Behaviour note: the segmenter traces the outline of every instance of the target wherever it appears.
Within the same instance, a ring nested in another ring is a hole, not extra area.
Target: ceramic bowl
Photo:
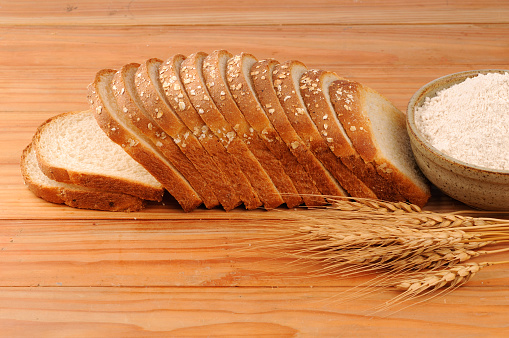
[[[470,77],[491,72],[504,73],[509,70],[477,70],[451,74],[437,79],[423,86],[412,96],[407,109],[407,127],[413,152],[417,163],[421,170],[428,179],[432,183],[446,194],[455,199],[475,208],[487,210],[509,210],[509,170],[491,170],[457,160],[443,153],[433,146],[425,139],[415,123],[415,109],[423,104],[426,97],[432,98],[439,91],[461,82]]]

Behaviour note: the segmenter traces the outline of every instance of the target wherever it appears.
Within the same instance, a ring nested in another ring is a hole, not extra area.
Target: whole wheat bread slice
[[[257,133],[266,146],[280,163],[283,171],[293,183],[297,191],[308,206],[315,206],[325,203],[324,198],[319,196],[320,192],[304,168],[295,157],[275,129],[267,115],[273,111],[262,106],[258,98],[251,76],[251,68],[258,60],[252,54],[242,53],[228,60],[223,56],[223,62],[228,61],[227,66],[227,79],[229,87],[234,99],[244,115],[247,121]],[[279,191],[284,192],[278,186]]]
[[[309,114],[324,140],[332,151],[343,163],[347,167],[374,192],[379,199],[390,201],[400,201],[404,200],[392,182],[386,180],[378,174],[372,163],[364,161],[354,147],[346,132],[337,118],[329,96],[329,87],[332,82],[342,79],[336,73],[328,71],[314,69],[306,71],[302,76],[300,80],[300,89],[303,100],[306,105]]]
[[[149,140],[157,147],[166,158],[185,178],[198,194],[207,208],[212,208],[218,205],[219,203],[215,195],[205,179],[183,152],[187,147],[182,147],[182,142],[177,143],[162,130],[152,117],[148,115],[141,101],[150,101],[154,100],[159,96],[153,96],[143,90],[138,90],[135,84],[136,75],[140,65],[132,63],[123,66],[115,75],[112,82],[113,92],[120,108],[124,114],[137,129]]]
[[[123,151],[121,147],[109,139],[97,124],[92,111],[84,111],[82,112],[72,112],[60,114],[49,119],[39,127],[33,138],[33,147],[38,159],[39,166],[46,176],[55,181],[96,189],[136,196],[142,199],[160,201],[164,192],[162,185],[146,170]]]
[[[185,125],[191,130],[198,135],[198,140],[211,156],[216,164],[225,175],[225,179],[229,182],[235,193],[232,197],[232,203],[244,203],[245,208],[249,210],[260,207],[262,203],[259,199],[248,180],[242,171],[236,159],[231,155],[227,151],[218,138],[210,129],[200,116],[198,112],[194,107],[188,97],[180,77],[180,71],[181,65],[186,57],[180,54],[176,54],[166,60],[160,68],[159,74],[162,85],[167,101]]]
[[[273,141],[268,139],[268,131],[263,134],[257,130],[257,126],[249,122],[249,118],[252,114],[250,110],[256,108],[251,106],[244,100],[240,102],[241,97],[249,101],[249,96],[253,95],[245,85],[243,89],[241,84],[235,84],[235,88],[230,88],[231,84],[227,79],[235,78],[241,80],[242,76],[238,76],[230,73],[236,73],[236,69],[232,69],[228,63],[232,59],[232,55],[228,52],[224,50],[218,50],[205,57],[203,64],[203,75],[208,89],[212,99],[221,113],[234,129],[260,163],[270,177],[276,188],[281,194],[283,199],[288,207],[292,208],[303,203],[302,199],[292,180],[283,164],[275,151],[277,146],[270,143]],[[262,109],[261,114],[265,115]]]
[[[324,166],[338,181],[345,190],[353,197],[372,198],[377,198],[376,194],[350,170],[334,155],[326,142],[323,138],[310,117],[305,104],[300,94],[299,83],[302,76],[307,70],[307,67],[299,61],[289,60],[275,67],[272,75],[275,89],[279,100],[289,121],[294,129],[306,145]]]
[[[330,96],[337,118],[341,123],[357,151],[366,163],[370,163],[375,167],[378,174],[395,186],[404,199],[420,206],[424,205],[430,197],[429,185],[417,167],[411,148],[406,128],[406,120],[404,114],[395,107],[390,101],[374,90],[355,81],[337,80],[332,83],[329,89]]]
[[[95,117],[100,127],[112,141],[122,146],[125,151],[155,177],[177,201],[185,212],[192,211],[202,203],[201,198],[182,175],[178,171],[156,148],[150,141],[143,137],[141,132],[122,114],[114,96],[112,86],[112,81],[116,71],[105,69],[97,73],[94,81],[89,87],[89,99],[92,105]]]
[[[266,209],[272,209],[277,207],[284,203],[282,196],[265,170],[258,160],[250,150],[244,141],[238,136],[233,127],[224,117],[218,109],[208,91],[205,82],[202,71],[203,67],[203,62],[207,55],[206,53],[199,52],[190,55],[183,61],[180,71],[180,76],[185,89],[192,104],[199,112],[200,116],[207,125],[218,138],[228,152],[234,156],[251,185]]]
[[[279,100],[274,88],[272,74],[279,62],[273,59],[259,61],[253,64],[251,68],[251,76],[256,94],[269,119],[281,138],[296,158],[306,170],[312,180],[313,180],[321,195],[332,197],[343,196],[348,196],[343,188],[316,157],[312,153],[296,132],[290,123]],[[317,204],[325,203],[324,199],[316,200]]]
[[[139,93],[143,93],[145,99],[141,100],[145,110],[152,118],[167,134],[171,136],[182,151],[194,165],[204,178],[225,210],[228,211],[238,206],[241,202],[229,181],[227,174],[222,171],[223,166],[219,164],[214,152],[209,153],[202,144],[198,138],[205,137],[201,129],[197,127],[191,130],[187,127],[173,109],[168,101],[161,83],[159,73],[163,61],[158,59],[153,58],[146,61],[139,68],[135,77],[135,85]]]
[[[21,172],[26,186],[38,197],[52,203],[63,204],[76,208],[109,211],[117,211],[132,212],[141,210],[144,206],[144,201],[137,197],[131,195],[111,192],[77,185],[59,182],[51,179],[42,172],[39,166],[35,149],[31,143],[23,151],[20,163]]]

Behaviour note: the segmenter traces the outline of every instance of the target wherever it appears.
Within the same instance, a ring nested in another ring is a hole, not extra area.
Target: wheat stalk
[[[478,249],[494,243],[501,243],[509,241],[509,220],[466,216],[459,213],[439,213],[421,210],[418,206],[405,203],[393,203],[367,199],[335,198],[327,198],[332,202],[329,206],[311,209],[304,213],[285,214],[287,222],[268,228],[265,236],[258,241],[257,248],[276,249],[278,254],[284,253],[293,258],[295,263],[316,267],[318,273],[343,277],[378,272],[377,276],[371,279],[368,286],[396,287],[404,292],[386,305],[387,306],[420,296],[431,294],[441,288],[446,292],[466,282],[480,269],[490,265],[506,263],[466,263],[473,257],[509,250],[509,248],[489,251]]]

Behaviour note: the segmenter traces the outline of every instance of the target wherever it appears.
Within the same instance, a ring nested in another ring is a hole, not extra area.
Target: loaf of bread
[[[102,137],[108,140],[95,148],[115,147],[146,173],[155,185],[152,196],[140,188],[140,192],[134,191],[130,180],[122,191],[120,180],[108,180],[106,171],[94,175],[86,174],[83,166],[70,166],[77,159],[83,161],[87,147],[81,144],[72,150],[58,145],[52,138],[44,138],[39,131],[33,141],[38,164],[48,179],[94,189],[90,194],[91,198],[100,190],[135,196],[139,199],[160,200],[163,186],[188,213],[202,204],[207,208],[221,207],[228,212],[242,204],[247,209],[263,208],[269,210],[285,204],[289,209],[304,204],[309,207],[326,205],[329,198],[336,196],[380,199],[390,201],[407,201],[423,207],[431,195],[428,184],[415,165],[405,128],[404,115],[379,93],[359,83],[347,80],[332,72],[312,69],[295,60],[280,63],[273,59],[259,60],[251,54],[243,53],[234,56],[224,49],[209,54],[198,52],[186,57],[177,53],[165,61],[153,58],[141,64],[130,63],[117,70],[100,69],[89,89],[91,112],[78,114],[96,120],[95,132],[102,131]],[[74,135],[79,128],[68,124],[49,132],[56,139],[66,139],[66,135]],[[104,142],[95,136],[80,141],[85,143]]]

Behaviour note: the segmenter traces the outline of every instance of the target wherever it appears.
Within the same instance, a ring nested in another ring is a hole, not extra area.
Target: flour
[[[481,74],[477,76],[438,92],[435,97],[426,99],[422,106],[415,109],[415,120],[417,126],[428,141],[435,147],[449,156],[464,162],[490,169],[509,170],[509,74],[489,73],[485,75]]]

